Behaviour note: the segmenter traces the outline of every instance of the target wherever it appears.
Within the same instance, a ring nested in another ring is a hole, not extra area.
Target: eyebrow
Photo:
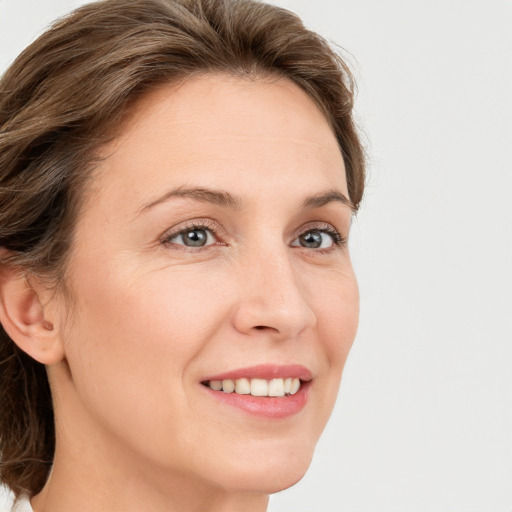
[[[223,207],[227,207],[236,210],[243,210],[245,202],[240,198],[226,191],[199,187],[179,187],[168,192],[159,198],[145,205],[140,209],[139,213],[146,211],[175,197],[184,197],[203,202],[214,204]],[[353,204],[347,196],[338,190],[332,189],[328,191],[306,197],[302,203],[302,208],[312,209],[321,207],[332,202],[339,202],[347,206],[354,212],[355,208]]]
[[[347,206],[355,213],[356,208],[351,201],[346,195],[339,191],[334,189],[331,189],[326,192],[310,196],[305,199],[302,204],[302,208],[318,208],[323,206],[331,202],[339,202]]]
[[[172,198],[177,197],[184,197],[193,199],[197,201],[211,203],[222,207],[226,207],[237,210],[241,210],[243,207],[243,201],[239,198],[226,191],[204,188],[192,187],[194,188],[184,187],[180,187],[170,191],[154,201],[147,204],[141,208],[140,213],[152,208],[157,205],[167,201]]]

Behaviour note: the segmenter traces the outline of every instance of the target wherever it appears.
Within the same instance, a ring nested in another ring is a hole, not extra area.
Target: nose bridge
[[[289,248],[282,243],[269,245],[267,250],[260,250],[253,254],[243,263],[239,300],[235,322],[238,330],[247,333],[257,331],[266,330],[285,338],[294,338],[305,329],[316,324],[316,316],[309,303],[306,289],[301,281],[293,262]]]

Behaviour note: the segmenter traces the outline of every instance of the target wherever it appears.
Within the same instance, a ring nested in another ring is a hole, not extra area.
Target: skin
[[[57,447],[53,471],[43,491],[31,500],[36,512],[85,511],[265,511],[269,494],[287,488],[302,478],[309,465],[317,441],[332,411],[345,362],[356,333],[358,318],[358,290],[346,243],[336,244],[326,228],[348,238],[352,210],[337,199],[320,206],[303,206],[304,199],[334,189],[348,197],[344,166],[337,142],[324,116],[305,92],[285,79],[250,80],[221,75],[194,76],[177,86],[164,86],[144,97],[119,137],[104,150],[105,159],[95,173],[79,217],[65,280],[67,292],[48,299],[39,293],[40,318],[46,322],[46,361],[55,402]],[[262,419],[213,400],[200,383],[205,376],[263,363],[304,365],[314,374],[307,405],[299,414],[282,419]],[[237,198],[237,204],[215,204],[202,197],[163,196],[180,187],[222,190]],[[188,227],[207,223],[208,246],[188,248],[177,233]],[[319,231],[324,248],[304,247],[298,235]]]

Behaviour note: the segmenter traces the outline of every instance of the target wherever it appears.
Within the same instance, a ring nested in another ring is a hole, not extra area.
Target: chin
[[[218,473],[223,482],[216,482],[222,487],[231,491],[245,492],[263,494],[272,494],[286,489],[294,485],[302,479],[310,466],[314,450],[297,449],[280,453],[275,451],[267,456],[263,453],[251,460],[246,460],[239,459],[235,465],[223,470],[219,469]]]
[[[271,494],[276,493],[282,491],[291,487],[300,481],[305,475],[310,465],[310,460],[308,464],[302,467],[298,467],[290,468],[286,471],[280,472],[280,474],[274,475],[272,479],[269,479],[268,484],[263,492],[267,494]]]
[[[262,473],[247,472],[246,474],[238,474],[228,482],[223,482],[222,487],[231,492],[242,492],[260,494],[273,494],[282,491],[291,487],[301,480],[306,473],[309,465],[301,467],[289,467],[285,468],[268,470]]]

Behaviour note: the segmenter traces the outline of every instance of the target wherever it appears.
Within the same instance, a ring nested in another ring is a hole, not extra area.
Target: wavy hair
[[[54,284],[61,282],[86,181],[94,167],[99,147],[115,135],[130,107],[141,95],[164,83],[172,83],[195,73],[221,72],[236,75],[285,77],[301,87],[321,109],[336,135],[345,165],[350,199],[356,209],[361,201],[365,179],[364,152],[353,119],[354,82],[347,65],[322,37],[307,29],[296,15],[284,9],[251,0],[104,0],[89,4],[60,19],[22,53],[0,79],[0,265],[13,266],[24,272],[47,276]],[[54,457],[55,435],[51,394],[45,367],[21,351],[0,326],[0,480],[17,494],[37,494],[45,484]]]

